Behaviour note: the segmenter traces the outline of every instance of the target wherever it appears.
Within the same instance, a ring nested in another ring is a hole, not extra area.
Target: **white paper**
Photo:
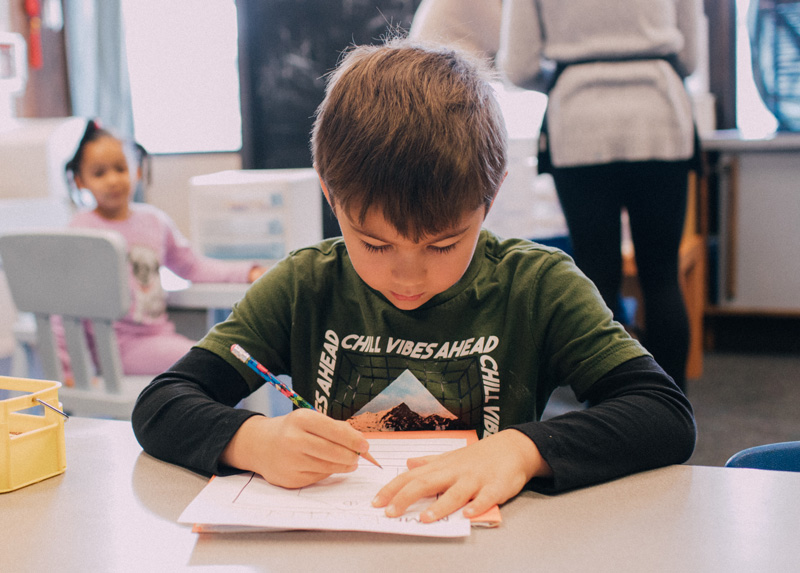
[[[213,478],[179,517],[179,522],[202,525],[201,531],[229,532],[234,531],[304,529],[321,530],[362,531],[444,537],[469,536],[471,524],[459,511],[434,523],[426,524],[419,522],[419,514],[433,502],[433,497],[421,500],[410,507],[403,516],[396,518],[385,517],[383,508],[372,508],[371,501],[381,487],[406,470],[406,460],[410,457],[442,453],[466,446],[466,440],[449,438],[405,439],[370,439],[370,452],[383,467],[379,468],[360,458],[358,470],[347,474],[337,474],[309,486],[297,489],[287,489],[272,485],[256,474],[250,473]]]

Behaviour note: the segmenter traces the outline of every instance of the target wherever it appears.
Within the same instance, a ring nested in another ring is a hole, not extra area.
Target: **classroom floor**
[[[722,466],[731,455],[744,448],[767,443],[800,440],[800,354],[758,354],[726,353],[707,354],[702,378],[690,382],[688,394],[694,407],[698,428],[698,442],[689,463],[695,465]]]

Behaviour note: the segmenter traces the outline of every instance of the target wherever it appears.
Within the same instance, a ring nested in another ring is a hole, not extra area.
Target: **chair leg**
[[[14,351],[11,360],[11,365],[10,376],[17,378],[31,378],[30,367],[30,363],[28,359],[29,350],[24,342],[18,341],[15,344]]]

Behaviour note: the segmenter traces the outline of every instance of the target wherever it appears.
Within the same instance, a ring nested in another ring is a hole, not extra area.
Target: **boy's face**
[[[393,305],[402,310],[414,310],[458,282],[470,264],[486,212],[484,207],[465,212],[454,227],[436,236],[429,236],[417,243],[400,235],[378,210],[371,208],[361,224],[339,208],[336,213],[349,256],[357,273],[370,287],[382,293]]]

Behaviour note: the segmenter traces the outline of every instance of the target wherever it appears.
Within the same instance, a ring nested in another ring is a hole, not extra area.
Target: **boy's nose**
[[[393,277],[400,285],[412,287],[420,284],[425,276],[426,270],[424,262],[417,257],[411,256],[404,256],[400,255],[396,260],[392,270]]]

